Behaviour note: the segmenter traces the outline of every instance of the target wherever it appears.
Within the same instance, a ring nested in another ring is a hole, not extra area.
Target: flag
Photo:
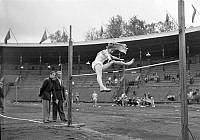
[[[195,14],[196,16],[196,11],[197,11],[195,7],[192,5],[194,12],[193,10],[192,19],[192,24],[194,22]]]
[[[7,44],[7,41],[11,38],[10,34],[10,30],[9,30],[4,40],[4,43]]]
[[[40,44],[46,40],[47,40],[47,36],[46,29],[45,31],[40,42]]]
[[[166,17],[166,21],[165,21],[168,26],[169,24],[169,16],[167,12]]]

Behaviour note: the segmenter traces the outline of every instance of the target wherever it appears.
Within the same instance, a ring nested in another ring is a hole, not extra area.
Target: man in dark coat
[[[67,121],[65,115],[63,107],[63,104],[66,99],[65,94],[65,90],[62,79],[62,73],[61,71],[57,71],[57,77],[54,81],[54,90],[55,94],[53,94],[53,121],[56,122],[57,120],[57,112],[59,112],[60,120],[64,122],[66,122]]]
[[[51,73],[50,71],[50,76],[44,80],[44,81],[40,89],[40,92],[39,97],[43,98],[42,99],[43,109],[43,122],[46,123],[50,122],[49,117],[50,119],[50,106],[51,96],[54,92],[53,84],[53,80],[55,77],[55,73],[53,70]]]
[[[3,83],[4,82],[0,81],[0,105],[1,113],[4,113],[4,94]]]

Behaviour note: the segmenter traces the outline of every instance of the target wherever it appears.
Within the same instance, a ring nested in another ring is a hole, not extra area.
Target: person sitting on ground
[[[140,107],[145,107],[150,105],[149,101],[148,103],[147,100],[147,95],[145,93],[141,100],[140,105]]]
[[[155,107],[154,99],[150,94],[148,91],[146,95],[145,93],[144,96],[142,99],[141,105],[144,106],[150,106]]]
[[[124,59],[121,59],[110,54],[117,50],[126,54],[126,52],[128,48],[126,48],[126,44],[114,43],[109,43],[105,50],[100,51],[97,55],[95,59],[92,63],[92,69],[96,72],[97,76],[97,81],[100,87],[100,92],[110,92],[111,90],[103,85],[102,78],[102,72],[108,68],[112,65],[114,64],[121,65],[131,65],[134,61],[134,59],[128,62],[124,62]],[[105,64],[104,63],[105,61],[109,61]]]
[[[127,98],[127,96],[124,92],[121,96],[122,106],[125,106]]]
[[[147,93],[147,101],[150,102],[151,106],[154,107],[155,107],[155,105],[153,95],[152,97],[148,91]]]

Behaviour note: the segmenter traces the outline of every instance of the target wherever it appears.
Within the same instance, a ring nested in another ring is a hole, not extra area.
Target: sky
[[[174,19],[178,23],[178,0],[0,0],[0,42],[3,42],[6,35],[10,28],[14,34],[14,35],[11,34],[11,38],[7,43],[16,43],[14,37],[17,39],[18,43],[39,43],[41,39],[45,29],[47,29],[48,33],[53,33],[58,30],[63,30],[64,27],[69,34],[69,26],[72,25],[72,37],[73,41],[84,41],[87,32],[93,28],[100,29],[102,25],[104,28],[108,23],[110,18],[117,15],[121,15],[125,21],[136,15],[139,19],[144,20],[148,23],[163,21],[164,23],[166,16],[167,11],[170,16],[170,20]],[[184,0],[185,4],[185,17],[186,27],[193,26],[200,26],[200,0]],[[191,22],[193,10],[192,3],[199,12],[196,14],[194,23]],[[50,42],[48,39],[46,42]]]

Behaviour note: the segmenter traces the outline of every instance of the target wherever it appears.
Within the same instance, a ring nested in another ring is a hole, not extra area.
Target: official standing
[[[65,94],[65,89],[63,83],[62,77],[62,73],[61,71],[57,71],[56,75],[57,75],[55,80],[54,81],[54,88],[55,94],[53,96],[53,121],[56,122],[57,120],[57,112],[59,113],[60,119],[62,122],[66,122],[67,121],[65,115],[63,107],[63,104],[66,99]]]
[[[55,74],[57,74],[53,71],[51,72],[50,73],[49,77],[45,79],[40,89],[40,92],[39,97],[43,98],[42,99],[43,109],[43,122],[46,123],[50,122],[50,106],[51,96],[54,92],[53,83],[53,79],[55,78]]]

